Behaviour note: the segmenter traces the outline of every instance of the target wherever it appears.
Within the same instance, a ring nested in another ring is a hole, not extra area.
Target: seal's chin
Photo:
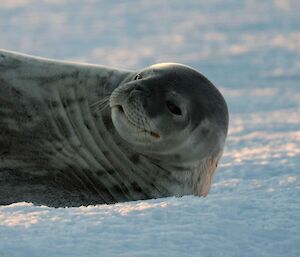
[[[115,127],[117,131],[123,139],[129,142],[134,143],[148,143],[155,142],[161,138],[160,134],[156,132],[150,131],[144,128],[145,127],[140,127],[135,124],[129,120],[122,106],[120,105],[115,105],[111,107],[112,115],[112,120]]]

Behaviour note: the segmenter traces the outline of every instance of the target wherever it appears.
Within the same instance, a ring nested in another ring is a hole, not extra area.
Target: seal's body
[[[0,50],[0,204],[8,204],[21,201],[26,201],[55,207],[76,206],[103,203],[112,203],[133,200],[163,197],[172,195],[181,196],[187,194],[204,195],[208,193],[215,168],[222,153],[227,132],[228,120],[228,113],[225,101],[217,90],[205,77],[189,67],[177,64],[163,64],[151,66],[139,72],[114,69],[101,66],[54,61]]]

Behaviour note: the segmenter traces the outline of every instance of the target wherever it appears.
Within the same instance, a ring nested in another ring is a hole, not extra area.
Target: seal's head
[[[110,98],[110,106],[112,110],[112,121],[119,135],[132,147],[139,152],[170,167],[176,167],[180,169],[193,171],[197,169],[200,176],[208,176],[200,183],[209,184],[209,186],[203,185],[193,189],[194,194],[207,195],[210,186],[211,180],[218,161],[222,154],[228,127],[228,111],[227,106],[221,94],[210,81],[197,71],[185,65],[169,63],[154,65],[133,74],[115,89]]]

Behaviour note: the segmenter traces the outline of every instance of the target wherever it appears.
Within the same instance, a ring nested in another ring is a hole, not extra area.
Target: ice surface
[[[205,257],[232,256],[283,256],[287,257],[300,256],[300,62],[300,4],[298,0],[273,0],[258,1],[220,0],[204,1],[200,0],[155,1],[149,0],[133,1],[1,0],[0,11],[0,48],[53,58],[74,60],[134,69],[158,62],[167,61],[180,62],[193,66],[202,72],[219,87],[227,100],[230,112],[230,129],[224,156],[219,166],[210,194],[205,198],[189,197],[132,202],[108,206],[104,205],[63,209],[54,209],[23,203],[0,207],[0,256],[201,256]]]

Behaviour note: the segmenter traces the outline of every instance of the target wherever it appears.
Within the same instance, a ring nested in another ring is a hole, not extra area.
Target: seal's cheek
[[[210,159],[204,166],[200,172],[199,180],[196,185],[195,185],[193,194],[199,196],[201,196],[206,197],[208,194],[210,190],[212,182],[213,177],[217,167],[218,160],[216,159]]]

